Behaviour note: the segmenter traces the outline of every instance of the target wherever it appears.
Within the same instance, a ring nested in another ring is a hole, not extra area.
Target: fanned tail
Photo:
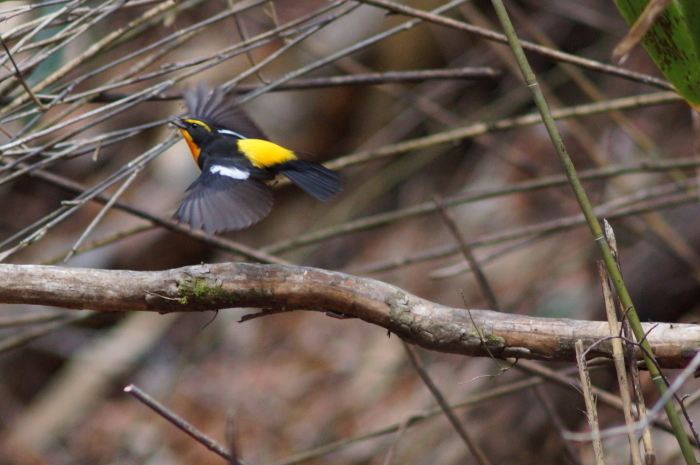
[[[331,198],[341,190],[341,183],[340,176],[337,172],[327,168],[318,163],[311,161],[297,159],[269,167],[267,168],[272,172],[281,174],[287,177],[296,185],[310,195],[319,200],[326,201]]]

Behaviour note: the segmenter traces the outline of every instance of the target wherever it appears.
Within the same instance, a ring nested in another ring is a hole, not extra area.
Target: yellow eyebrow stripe
[[[193,119],[184,119],[183,121],[190,123],[197,124],[203,126],[207,131],[211,132],[211,128],[205,123],[199,120]]]
[[[278,145],[268,141],[257,139],[243,139],[237,141],[239,151],[255,166],[259,168],[265,168],[274,165],[297,159],[293,151],[284,148]]]

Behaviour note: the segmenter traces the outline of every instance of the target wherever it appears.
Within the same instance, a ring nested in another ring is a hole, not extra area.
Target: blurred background
[[[489,308],[433,198],[440,196],[490,282],[502,311],[536,316],[603,319],[596,267],[597,251],[544,128],[530,115],[536,112],[508,47],[466,32],[350,1],[59,0],[40,2],[7,1],[0,4],[0,34],[39,106],[22,86],[7,52],[1,52],[0,87],[0,257],[7,263],[154,271],[204,262],[248,261],[234,246],[242,244],[299,265],[326,268],[378,279],[430,300],[459,308]],[[471,454],[442,414],[408,425],[410,419],[438,405],[414,370],[399,339],[361,321],[333,319],[316,312],[296,312],[237,323],[254,308],[199,314],[108,314],[4,304],[0,309],[0,450],[4,463],[69,464],[216,464],[225,462],[121,390],[132,382],[224,445],[227,419],[233,419],[239,454],[248,464],[291,463],[374,464],[475,463]],[[528,53],[552,109],[566,113],[558,126],[601,218],[610,218],[620,244],[625,277],[644,321],[696,321],[700,276],[695,137],[690,109],[670,93],[643,50],[637,48],[614,74],[562,63],[541,54]],[[271,140],[339,170],[345,186],[341,194],[325,204],[284,183],[276,190],[273,214],[248,230],[224,234],[216,246],[153,220],[170,218],[198,171],[186,146],[166,120],[185,111],[180,92],[201,82],[228,86]],[[454,411],[493,464],[590,463],[591,445],[575,443],[567,453],[558,424],[573,430],[587,429],[582,397],[569,387],[533,380],[531,375],[517,368],[501,373],[494,360],[416,351],[449,403],[470,403]],[[508,0],[506,4],[521,38],[604,64],[628,28],[610,1]],[[404,5],[490,30],[501,31],[489,1],[405,0]],[[655,431],[659,463],[680,463],[673,436]],[[607,463],[627,463],[626,437],[606,440]],[[613,372],[603,369],[593,375],[596,384],[615,393]],[[600,410],[602,427],[621,424],[623,415],[604,406]],[[315,456],[310,450],[363,437]],[[103,212],[105,200],[118,196],[118,204]],[[432,71],[457,70],[447,78]]]

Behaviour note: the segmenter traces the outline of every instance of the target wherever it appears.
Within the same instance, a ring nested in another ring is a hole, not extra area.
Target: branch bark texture
[[[85,269],[31,265],[0,265],[0,303],[17,303],[107,311],[140,311],[173,312],[201,311],[240,307],[261,308],[270,313],[298,310],[330,312],[360,319],[388,330],[408,342],[430,350],[473,356],[488,356],[570,362],[575,360],[574,341],[582,338],[586,347],[610,336],[606,322],[542,318],[500,313],[488,310],[467,310],[448,307],[425,300],[383,282],[320,269],[290,266],[237,263],[222,263],[193,266],[163,271],[145,272]],[[700,325],[674,324],[645,324],[645,330],[659,362],[665,368],[682,368],[700,348]],[[597,345],[590,355],[611,357],[611,344],[608,340]]]

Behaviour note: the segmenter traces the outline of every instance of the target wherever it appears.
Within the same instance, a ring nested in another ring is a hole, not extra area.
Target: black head
[[[211,131],[221,131],[226,135],[241,138],[261,139],[268,140],[257,126],[236,103],[233,95],[226,95],[223,88],[219,87],[210,90],[206,85],[200,82],[195,89],[186,89],[183,93],[187,106],[189,118],[196,122],[205,123]]]
[[[184,137],[189,141],[191,141],[199,146],[205,145],[208,141],[214,137],[217,131],[204,121],[188,118],[184,119],[176,117],[171,117],[170,120],[172,124],[179,128]]]
[[[193,119],[184,119],[176,117],[171,117],[170,120],[172,124],[178,127],[186,142],[191,151],[193,157],[196,163],[199,163],[199,156],[203,148],[205,148],[215,140],[216,140],[217,134],[210,125],[202,121]]]

